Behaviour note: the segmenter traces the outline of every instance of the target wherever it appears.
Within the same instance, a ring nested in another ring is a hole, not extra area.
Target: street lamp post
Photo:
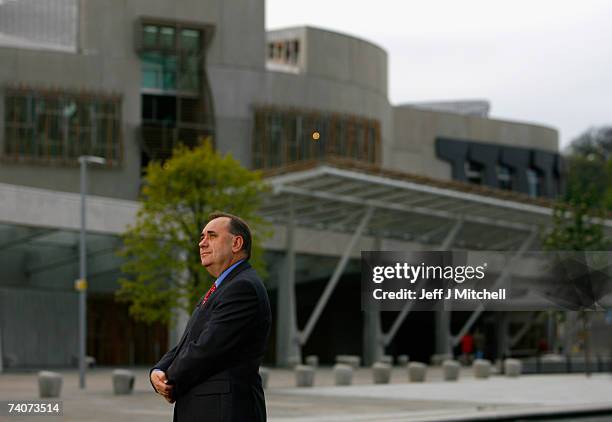
[[[79,385],[81,389],[85,389],[85,374],[86,338],[86,301],[87,297],[86,260],[86,206],[87,184],[87,176],[86,171],[88,163],[104,165],[106,162],[105,158],[94,156],[80,156],[78,160],[80,164],[80,183],[81,207],[80,216],[81,220],[80,231],[79,270],[79,278],[75,286],[79,293]]]

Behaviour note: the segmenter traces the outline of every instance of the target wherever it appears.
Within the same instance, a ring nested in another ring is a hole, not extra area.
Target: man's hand
[[[165,372],[160,370],[154,370],[151,374],[150,378],[153,385],[158,394],[162,395],[169,403],[174,403],[175,400],[172,397],[172,385],[167,384],[167,378]]]

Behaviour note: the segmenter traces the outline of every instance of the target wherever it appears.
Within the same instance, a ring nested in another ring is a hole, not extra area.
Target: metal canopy
[[[278,315],[284,315],[277,321],[277,364],[288,365],[301,361],[301,348],[307,342],[345,267],[349,256],[361,237],[369,235],[377,239],[394,239],[414,242],[432,250],[466,249],[487,250],[514,250],[519,257],[528,250],[539,250],[537,234],[551,225],[554,205],[552,201],[460,182],[446,182],[413,175],[369,169],[313,163],[299,169],[285,169],[285,173],[269,176],[267,180],[272,187],[271,192],[264,200],[261,214],[276,225],[285,225],[287,229],[287,257],[284,282],[279,284],[278,297]],[[303,328],[298,328],[295,291],[295,253],[294,228],[298,226],[345,233],[351,236],[330,279]],[[390,330],[383,334],[379,312],[369,312],[364,321],[364,349],[367,361],[374,362],[382,355],[410,311],[410,301],[397,316]],[[446,354],[483,311],[478,308],[455,337],[451,335],[451,313],[442,309],[436,312],[436,350]],[[612,220],[602,220],[606,232],[612,232]]]
[[[0,223],[0,266],[3,270],[0,288],[19,286],[47,290],[73,291],[78,267],[78,232],[71,230],[34,227]],[[87,242],[90,247],[87,257],[91,269],[89,278],[92,291],[99,292],[109,292],[115,289],[117,277],[120,273],[120,266],[123,260],[116,254],[121,245],[121,237],[112,234],[98,233],[87,233]]]
[[[515,250],[527,234],[550,225],[553,211],[552,202],[514,193],[509,193],[458,182],[444,182],[413,176],[398,178],[396,174],[374,173],[357,169],[344,168],[324,164],[310,168],[269,177],[268,181],[272,187],[272,193],[265,199],[261,214],[275,224],[288,224],[288,205],[291,200],[294,211],[295,225],[324,230],[353,233],[365,209],[372,206],[375,215],[364,230],[365,235],[439,245],[459,218],[464,222],[454,242],[455,247],[485,250]],[[612,231],[612,221],[604,220],[606,231]]]

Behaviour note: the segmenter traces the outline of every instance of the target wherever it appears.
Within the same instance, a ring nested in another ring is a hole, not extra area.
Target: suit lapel
[[[196,311],[192,314],[182,338],[176,351],[175,356],[177,355],[189,333],[190,332],[194,321],[199,313],[204,311],[204,308],[213,301],[214,301],[220,292],[226,285],[240,273],[252,267],[250,266],[249,261],[243,261],[228,274],[221,284],[209,298],[204,305],[197,305]],[[200,299],[198,303],[201,303],[205,296],[204,294]]]
[[[220,285],[211,296],[207,302],[208,303],[212,297],[219,293],[225,286],[239,274],[244,271],[252,267],[247,261],[243,261],[230,272],[225,278]]]
[[[215,292],[211,295],[209,299],[216,295],[226,284],[225,283],[233,279],[236,275],[245,270],[251,267],[248,261],[243,261],[228,274],[221,284],[221,286],[215,290]],[[200,303],[201,304],[207,294],[203,294],[200,298],[197,303],[196,307],[201,307]],[[206,302],[208,303],[210,301],[210,300]]]

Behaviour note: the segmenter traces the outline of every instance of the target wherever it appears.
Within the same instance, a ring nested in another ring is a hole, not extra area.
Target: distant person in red
[[[462,337],[461,342],[461,347],[463,358],[465,364],[469,363],[474,349],[474,339],[472,334],[468,333]]]

